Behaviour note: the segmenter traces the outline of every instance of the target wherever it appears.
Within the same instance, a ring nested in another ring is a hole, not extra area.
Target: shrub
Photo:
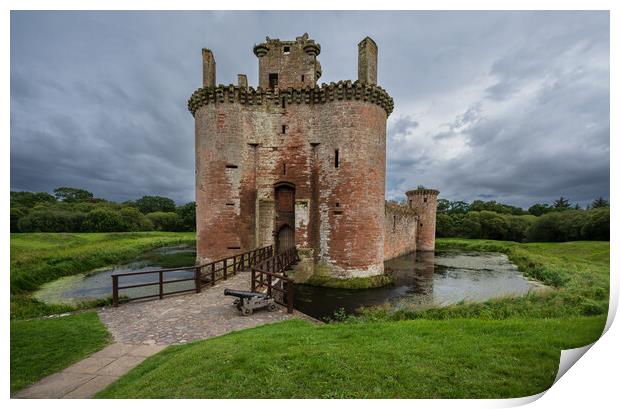
[[[85,214],[80,212],[74,212],[58,209],[49,208],[51,209],[41,209],[33,211],[19,220],[18,225],[19,231],[24,232],[77,232],[82,231],[82,225],[85,219]]]
[[[175,204],[173,200],[165,197],[159,196],[144,196],[136,201],[135,204],[142,213],[146,214],[156,212],[175,212]]]
[[[88,213],[83,225],[83,230],[90,232],[116,232],[125,231],[125,223],[120,213],[110,209],[102,208],[98,208]]]
[[[181,220],[177,213],[171,212],[153,212],[146,215],[153,225],[154,229],[160,231],[178,231],[181,225]]]
[[[588,212],[588,217],[581,229],[581,235],[584,240],[610,240],[610,208],[598,208]]]
[[[123,207],[120,211],[120,215],[123,221],[125,231],[148,231],[153,230],[154,227],[152,222],[143,214],[135,207]]]

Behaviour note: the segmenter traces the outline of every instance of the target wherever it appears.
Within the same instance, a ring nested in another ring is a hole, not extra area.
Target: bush
[[[102,208],[98,208],[88,213],[83,224],[83,230],[89,232],[116,232],[125,231],[125,222],[120,213],[110,209]]]
[[[181,220],[177,213],[171,212],[153,212],[146,215],[153,225],[154,229],[160,231],[178,231],[181,226]]]
[[[176,212],[179,216],[181,220],[181,228],[185,231],[194,231],[196,227],[196,202],[190,202],[182,206],[176,207]]]
[[[588,217],[581,229],[581,235],[584,240],[610,240],[610,208],[598,208],[588,212]]]
[[[175,204],[173,200],[165,197],[159,196],[144,196],[136,201],[135,204],[141,212],[145,214],[157,212],[175,212]]]
[[[82,224],[87,216],[83,213],[50,208],[51,209],[43,209],[35,210],[20,219],[18,223],[19,232],[76,232],[82,231]]]
[[[120,211],[120,215],[123,221],[125,231],[148,231],[153,230],[154,227],[152,222],[143,214],[135,207],[123,207]]]

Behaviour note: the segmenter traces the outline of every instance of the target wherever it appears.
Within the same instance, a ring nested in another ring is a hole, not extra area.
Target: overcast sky
[[[379,46],[378,82],[395,98],[395,109],[388,121],[386,193],[389,198],[400,198],[405,191],[420,185],[440,189],[440,197],[452,200],[494,200],[526,207],[536,202],[549,202],[562,195],[583,205],[600,195],[609,198],[609,16],[607,12],[469,12],[11,12],[11,190],[50,191],[59,186],[83,187],[109,200],[128,200],[150,193],[170,197],[181,204],[194,199],[194,121],[186,106],[187,99],[201,84],[201,47],[212,48],[217,61],[217,83],[236,83],[236,74],[247,73],[250,84],[256,87],[258,64],[251,47],[266,37],[292,39],[306,32],[321,45],[322,82],[357,78],[357,43],[368,34]]]

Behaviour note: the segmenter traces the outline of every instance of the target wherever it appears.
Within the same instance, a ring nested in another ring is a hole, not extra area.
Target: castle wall
[[[414,210],[406,206],[389,203],[385,203],[384,229],[385,233],[384,246],[384,258],[387,260],[414,252],[416,251],[416,243],[418,218]]]
[[[354,99],[354,90],[348,98],[337,98],[322,104],[309,104],[293,97],[282,109],[280,95],[251,105],[238,103],[239,96],[224,94],[220,102],[203,105],[196,109],[197,216],[199,244],[198,255],[200,260],[212,260],[260,246],[273,244],[273,235],[277,228],[274,224],[274,184],[287,181],[295,186],[295,237],[298,247],[315,249],[317,260],[335,276],[345,277],[375,275],[383,272],[383,261],[386,109],[377,103]],[[339,155],[337,168],[335,161],[336,149]]]

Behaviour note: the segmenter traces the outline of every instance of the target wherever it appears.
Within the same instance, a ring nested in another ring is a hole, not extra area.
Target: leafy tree
[[[196,202],[190,202],[186,204],[178,207],[177,207],[175,212],[176,212],[180,219],[181,227],[184,231],[191,231],[195,230],[196,226]]]
[[[80,212],[68,211],[60,209],[41,209],[34,210],[27,215],[19,219],[18,225],[19,231],[24,232],[77,232],[81,231],[83,222],[85,218],[85,214]]]
[[[603,208],[608,208],[610,203],[601,196],[600,197],[594,200],[590,206],[592,209]]]
[[[175,212],[175,204],[173,200],[165,197],[159,196],[143,196],[142,198],[138,199],[135,203],[138,208],[142,213],[146,214],[156,212]]]
[[[507,236],[508,224],[505,218],[501,215],[495,212],[489,211],[482,211],[479,213],[480,231],[480,237],[486,239],[503,240]]]
[[[65,202],[70,203],[87,202],[92,201],[93,197],[94,197],[92,193],[86,190],[82,189],[67,187],[59,187],[54,189],[54,193],[57,199]]]
[[[181,224],[181,220],[177,213],[171,212],[153,212],[146,215],[147,218],[151,221],[153,225],[155,230],[162,231],[179,231]]]
[[[449,215],[445,213],[437,213],[436,218],[436,237],[452,237],[456,236],[456,224],[453,218]]]
[[[467,213],[470,209],[469,204],[463,201],[452,201],[454,202],[450,202],[450,208],[449,213],[452,214],[463,214]]]
[[[569,200],[561,196],[559,199],[554,202],[553,207],[555,210],[562,211],[570,209],[571,206]]]
[[[11,207],[23,207],[28,209],[32,208],[36,205],[42,203],[51,204],[56,202],[56,198],[50,194],[45,192],[40,192],[14,191],[10,191],[10,197]]]
[[[97,208],[88,213],[83,224],[83,230],[90,232],[115,232],[126,231],[126,227],[123,219],[120,213],[111,209],[101,208]]]
[[[538,203],[533,205],[528,208],[528,213],[535,216],[540,216],[549,212],[553,210],[554,209],[550,206],[551,205]]]
[[[120,209],[120,216],[123,221],[123,226],[125,231],[148,231],[153,230],[154,227],[152,222],[143,214],[136,208],[131,206],[127,206]]]
[[[586,221],[583,225],[581,231],[582,238],[586,240],[610,240],[610,211],[609,207],[600,207],[587,212],[588,216]]]
[[[438,199],[437,202],[437,213],[439,214],[443,214],[447,213],[450,209],[451,203],[449,200],[445,199]]]
[[[10,210],[10,231],[13,232],[20,232],[18,223],[21,218],[27,215],[27,211],[25,208],[21,207],[11,207]]]

